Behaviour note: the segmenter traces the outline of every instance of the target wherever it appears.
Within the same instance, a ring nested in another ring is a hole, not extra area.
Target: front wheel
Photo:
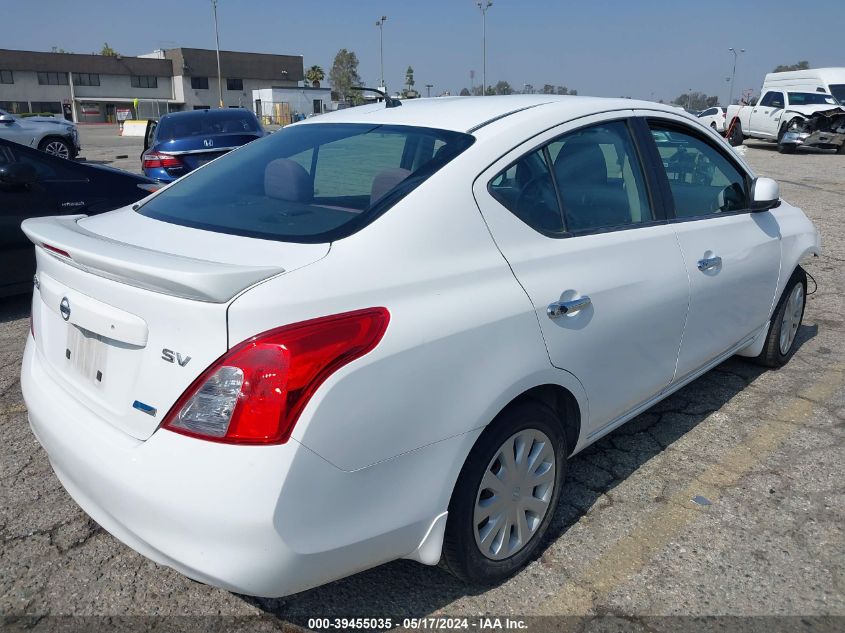
[[[508,407],[485,430],[470,453],[459,477],[450,503],[443,549],[443,562],[449,571],[464,581],[477,584],[493,584],[505,580],[526,565],[539,548],[553,516],[564,478],[567,452],[566,441],[558,418],[551,409],[538,401],[524,400]]]
[[[744,139],[741,127],[739,120],[736,120],[734,123],[729,135],[728,139],[731,146],[738,146],[742,145]]]
[[[48,137],[39,144],[38,149],[48,154],[62,158],[69,159],[72,153],[70,144],[65,140],[59,137]]]
[[[763,349],[756,361],[765,366],[775,368],[785,365],[795,352],[795,344],[797,332],[802,322],[806,301],[807,275],[802,268],[798,267],[792,275],[775,309]]]

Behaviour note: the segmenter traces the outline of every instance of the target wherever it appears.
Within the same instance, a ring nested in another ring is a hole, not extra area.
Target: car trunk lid
[[[127,211],[89,218],[82,216],[31,219],[24,222],[23,230],[35,244],[38,268],[33,306],[33,326],[37,349],[51,378],[96,414],[137,439],[145,440],[156,430],[169,409],[196,377],[228,349],[227,311],[230,300],[245,289],[268,278],[316,261],[328,253],[328,244],[301,245],[237,237],[167,224]]]

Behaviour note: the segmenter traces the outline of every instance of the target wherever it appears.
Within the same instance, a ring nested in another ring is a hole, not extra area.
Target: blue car
[[[198,110],[166,114],[157,122],[149,120],[144,142],[144,150],[141,157],[143,171],[146,176],[161,182],[170,182],[224,154],[231,150],[262,137],[266,134],[255,115],[246,109],[234,108],[230,109]]]

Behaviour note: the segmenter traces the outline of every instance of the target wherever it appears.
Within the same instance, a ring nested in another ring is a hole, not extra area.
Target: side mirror
[[[779,188],[779,184],[773,179],[765,177],[757,177],[752,184],[751,207],[751,211],[765,211],[776,207],[780,205]]]
[[[0,165],[0,182],[11,185],[28,185],[37,181],[37,173],[34,167],[28,164],[20,163],[9,163]]]
[[[0,124],[11,124],[16,120],[13,116],[6,114],[2,115],[0,115]]]

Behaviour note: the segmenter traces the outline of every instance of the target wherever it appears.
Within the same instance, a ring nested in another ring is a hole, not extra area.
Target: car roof
[[[630,99],[548,95],[510,95],[504,96],[469,97],[440,97],[402,100],[402,107],[387,108],[383,102],[378,102],[331,112],[299,122],[293,125],[304,125],[324,123],[367,123],[389,125],[409,125],[472,133],[488,124],[505,118],[511,114],[531,108],[555,108],[559,111],[562,121],[600,112],[637,109],[659,110],[676,114],[678,110],[667,105]]]

